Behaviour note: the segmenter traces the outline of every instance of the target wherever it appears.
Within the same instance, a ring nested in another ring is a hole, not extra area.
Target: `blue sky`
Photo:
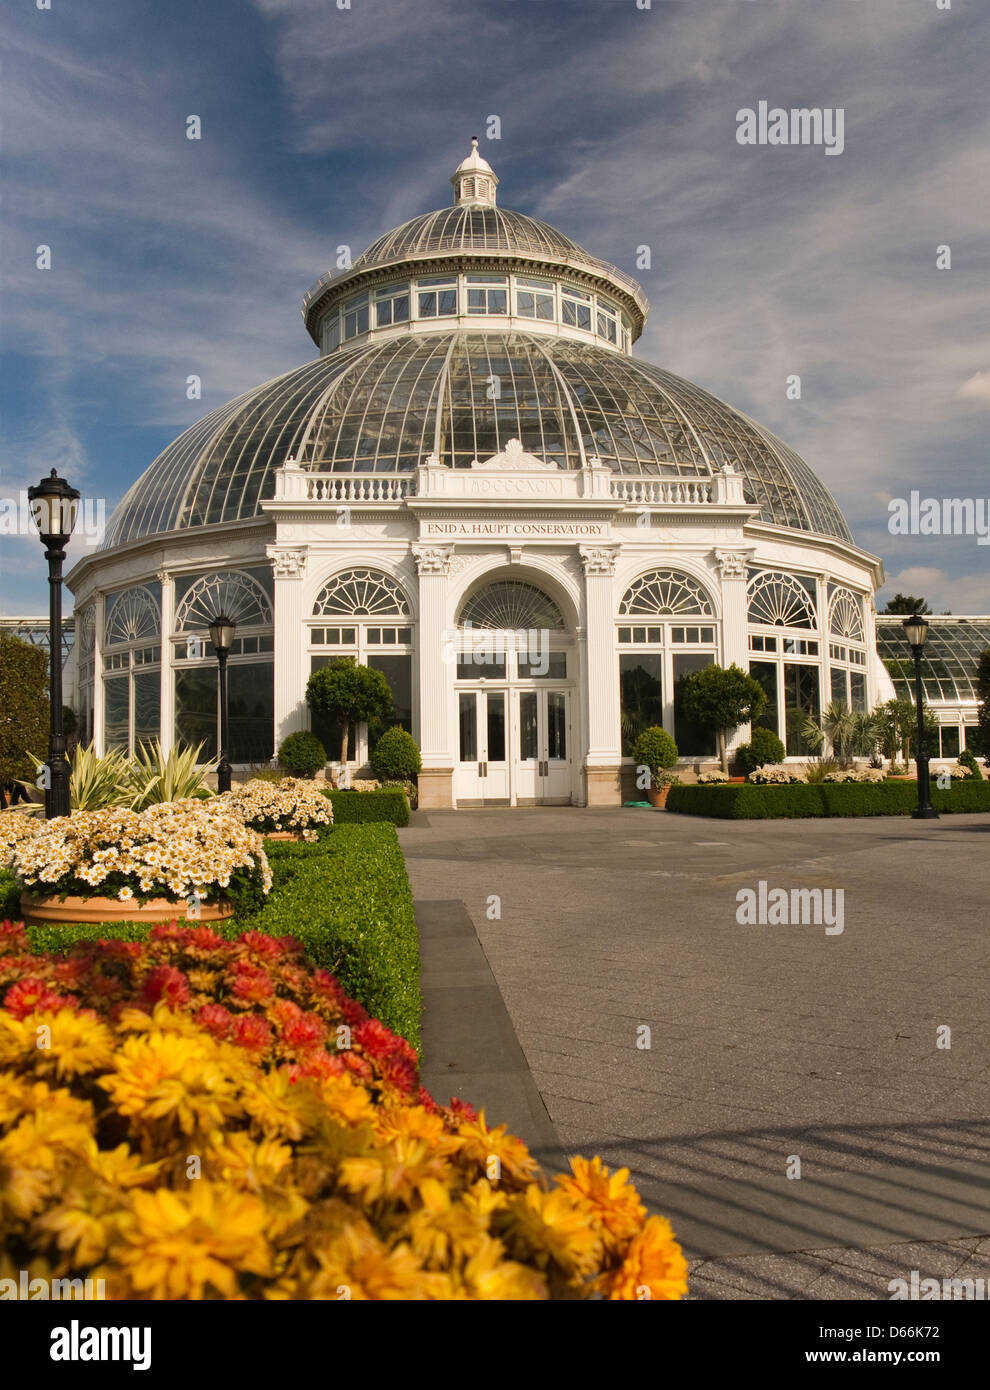
[[[6,160],[2,253],[2,497],[13,497],[53,465],[109,510],[170,439],[217,404],[315,355],[299,314],[299,298],[346,242],[356,254],[381,231],[450,200],[449,176],[476,132],[500,179],[500,202],[545,219],[641,279],[653,309],[636,353],[705,386],[775,430],[806,458],[837,496],[860,544],[884,557],[889,586],[926,594],[937,610],[990,613],[990,548],[972,538],[891,537],[887,502],[905,496],[990,497],[986,444],[990,405],[990,111],[986,95],[990,42],[984,0],[841,0],[654,0],[649,12],[627,0],[355,0],[343,11],[331,0],[125,0],[80,7],[54,0],[52,10],[7,6],[0,30],[6,61],[2,117]],[[740,146],[735,139],[738,108],[774,105],[845,109],[845,149]],[[45,612],[47,587],[37,538],[0,536],[0,612]],[[801,374],[802,400],[786,400],[786,377]],[[36,247],[51,245],[53,269],[35,269]],[[952,271],[936,270],[936,247],[951,246]],[[636,270],[636,247],[652,247],[652,270]],[[189,114],[202,118],[202,140],[184,138]],[[202,400],[186,400],[188,375],[202,377]],[[501,140],[485,138],[491,114],[501,118]]]

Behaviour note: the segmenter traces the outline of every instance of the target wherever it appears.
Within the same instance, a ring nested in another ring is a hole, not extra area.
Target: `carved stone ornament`
[[[307,559],[307,550],[303,548],[293,548],[273,546],[266,546],[266,553],[273,566],[273,571],[275,579],[302,579],[305,575]]]
[[[579,551],[586,576],[614,576],[616,559],[616,548],[580,546]]]
[[[452,551],[450,546],[417,545],[412,547],[412,553],[419,575],[441,575],[445,576],[449,574]]]
[[[714,553],[715,561],[718,567],[720,578],[746,578],[748,565],[751,559],[752,552],[745,552],[716,549]]]
[[[556,465],[523,450],[521,442],[514,438],[507,442],[504,451],[481,462],[473,462],[472,467],[494,471],[509,472],[558,470]]]

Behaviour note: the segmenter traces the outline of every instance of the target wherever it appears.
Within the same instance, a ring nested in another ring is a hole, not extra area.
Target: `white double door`
[[[538,804],[570,804],[572,788],[572,762],[570,720],[570,690],[555,688],[480,688],[460,689],[457,694],[459,754],[455,780],[455,795],[459,804],[485,802],[515,805]]]

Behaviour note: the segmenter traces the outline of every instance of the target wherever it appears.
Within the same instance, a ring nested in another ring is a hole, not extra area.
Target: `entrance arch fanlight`
[[[537,630],[566,631],[566,624],[560,609],[552,598],[535,585],[519,580],[498,580],[487,585],[469,596],[462,605],[457,625],[502,631]]]
[[[382,571],[364,568],[355,568],[335,574],[323,585],[314,603],[313,617],[390,617],[409,618],[409,606],[406,596],[396,581]]]
[[[667,569],[655,569],[638,576],[623,595],[619,610],[620,616],[641,615],[647,617],[710,617],[714,615],[711,599],[701,584],[685,573]]]
[[[818,625],[814,599],[806,584],[794,576],[783,572],[760,571],[751,580],[748,587],[749,623],[758,625],[804,629],[816,629]]]

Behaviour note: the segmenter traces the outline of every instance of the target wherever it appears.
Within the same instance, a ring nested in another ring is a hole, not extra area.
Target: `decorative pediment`
[[[521,442],[514,438],[508,441],[503,451],[483,461],[473,461],[472,468],[490,470],[494,472],[526,472],[556,470],[558,466],[523,450]]]

